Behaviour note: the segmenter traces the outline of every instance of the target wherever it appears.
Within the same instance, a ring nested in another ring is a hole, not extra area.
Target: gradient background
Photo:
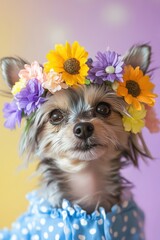
[[[152,67],[160,67],[160,0],[119,0],[117,1],[111,0],[29,0],[25,1],[19,0],[2,0],[0,8],[0,57],[15,55],[21,56],[30,61],[37,60],[42,63],[46,61],[45,56],[48,51],[53,47],[55,43],[64,43],[67,39],[70,43],[77,39],[87,50],[93,58],[98,50],[104,51],[109,46],[111,50],[114,50],[122,54],[135,43],[144,43],[149,42],[152,46],[153,51],[152,60]],[[27,170],[17,171],[17,168],[22,161],[18,158],[18,142],[21,130],[9,131],[3,128],[3,123],[2,110],[4,102],[9,100],[1,97],[0,100],[0,227],[9,226],[26,208],[28,204],[24,197],[26,193],[35,187],[37,183],[37,179],[30,179],[30,176],[34,169],[36,164],[32,164]],[[134,183],[135,187],[133,191],[137,202],[146,213],[146,234],[148,240],[156,240],[160,239],[160,173],[160,157],[159,144],[160,134],[150,134],[145,128],[143,132],[147,144],[156,160],[146,164],[141,161],[139,171],[132,167],[125,169],[124,174]],[[153,74],[153,80],[156,85],[155,92],[160,93],[160,69]],[[160,118],[159,109],[160,106],[158,97],[156,107],[157,112]],[[5,85],[0,80],[0,87],[5,89]]]

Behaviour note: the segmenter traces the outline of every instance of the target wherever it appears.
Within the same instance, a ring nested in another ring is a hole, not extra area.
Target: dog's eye
[[[53,110],[50,114],[50,116],[49,120],[52,125],[57,125],[61,123],[63,121],[64,117],[63,113],[58,109]]]
[[[96,107],[96,112],[99,114],[103,115],[105,117],[109,116],[111,112],[111,105],[108,103],[104,102],[100,102]]]

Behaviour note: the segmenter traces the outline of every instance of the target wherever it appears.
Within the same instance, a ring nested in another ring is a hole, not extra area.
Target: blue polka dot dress
[[[91,214],[87,214],[87,212],[77,205],[73,205],[68,201],[64,199],[62,204],[62,208],[53,208],[48,201],[44,199],[37,196],[36,192],[35,192],[28,195],[28,197],[30,204],[28,211],[19,218],[13,225],[11,230],[5,229],[0,232],[0,240],[47,240],[45,239],[54,240],[144,240],[144,234],[143,230],[144,216],[141,210],[137,206],[134,201],[125,201],[120,205],[114,205],[110,212],[105,212],[104,208],[100,207],[97,211],[95,211]]]

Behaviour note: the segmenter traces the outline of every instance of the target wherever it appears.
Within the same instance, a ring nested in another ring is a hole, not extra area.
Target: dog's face
[[[33,136],[34,129],[36,128],[37,151],[41,158],[52,158],[61,159],[66,158],[70,160],[77,160],[88,161],[97,159],[104,155],[108,158],[114,158],[123,151],[127,149],[128,140],[129,134],[123,129],[122,120],[122,116],[125,111],[125,104],[123,100],[119,98],[105,85],[84,86],[72,88],[66,90],[62,90],[53,95],[48,97],[48,99],[36,113],[35,121],[30,132]]]

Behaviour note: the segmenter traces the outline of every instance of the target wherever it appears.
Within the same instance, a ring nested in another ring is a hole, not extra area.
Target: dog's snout
[[[77,123],[74,127],[73,131],[75,136],[81,139],[86,139],[88,138],[93,134],[94,128],[93,124],[92,124],[88,122],[80,122],[82,123]]]

